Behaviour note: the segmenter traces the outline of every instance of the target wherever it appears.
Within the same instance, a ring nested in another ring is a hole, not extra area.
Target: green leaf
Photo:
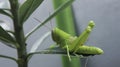
[[[71,5],[74,1],[75,0],[67,0],[67,1],[58,7],[53,13],[40,24],[38,25],[34,28],[26,35],[26,39],[33,33],[46,23],[50,20],[57,15],[63,10],[67,7]]]
[[[44,0],[28,0],[20,7],[19,12],[19,19],[22,24],[27,20],[34,11]]]
[[[4,55],[0,55],[1,58],[4,58],[12,60],[16,62],[17,62],[17,59],[14,58],[9,56]]]
[[[15,46],[17,47],[16,42],[12,36],[10,35],[0,26],[0,38],[1,42],[6,43],[5,45],[12,47]],[[10,43],[9,45],[7,44]],[[10,46],[10,44],[11,44],[11,45]]]
[[[30,51],[30,54],[32,52],[36,52],[39,47],[44,41],[51,33],[51,31],[50,31],[46,33],[34,43]]]
[[[5,16],[13,17],[3,9],[0,9],[0,14],[7,15]]]

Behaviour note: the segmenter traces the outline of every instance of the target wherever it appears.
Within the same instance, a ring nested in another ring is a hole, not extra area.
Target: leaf
[[[3,43],[11,43],[11,45],[9,44],[9,46],[14,47],[12,46],[17,46],[16,43],[16,42],[12,36],[10,35],[0,26],[0,39]],[[8,47],[8,44],[6,44],[7,45]]]
[[[14,58],[9,56],[4,55],[0,55],[0,57],[12,60],[16,62],[17,62],[17,59]]]
[[[3,9],[0,9],[0,14],[7,15],[5,16],[13,17]]]
[[[36,51],[43,42],[51,33],[51,32],[52,31],[48,32],[45,34],[39,39],[34,43],[30,51],[30,54],[32,52],[36,52]]]
[[[34,11],[44,0],[26,0],[26,1],[19,9],[19,16],[18,14],[20,22],[23,24],[30,16]]]
[[[40,24],[38,25],[34,28],[26,35],[26,39],[33,33],[46,23],[50,20],[57,15],[63,10],[67,7],[71,5],[74,1],[75,0],[68,0],[59,7],[47,18]]]

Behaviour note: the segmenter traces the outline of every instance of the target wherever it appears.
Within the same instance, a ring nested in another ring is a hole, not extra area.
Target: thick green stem
[[[67,8],[56,16],[56,20],[57,26],[58,27],[68,33],[72,35],[75,35],[75,31],[74,22],[73,18],[72,11],[71,7],[69,7]],[[64,57],[66,56],[62,57],[63,61],[63,67],[80,67],[80,59],[76,57],[72,57],[72,59],[71,57],[72,61],[69,61],[68,57]],[[55,9],[59,7],[60,5],[66,1],[67,0],[62,0],[56,1],[58,0],[53,0],[54,7]]]
[[[22,25],[20,21],[19,23],[20,20],[18,18],[18,13],[19,5],[18,0],[9,0],[11,7],[11,12],[13,16],[14,29],[15,33],[15,37],[17,42],[19,46],[17,49],[18,59],[18,67],[27,67],[28,64],[26,60],[27,54],[25,42],[25,38],[23,29],[23,25]]]

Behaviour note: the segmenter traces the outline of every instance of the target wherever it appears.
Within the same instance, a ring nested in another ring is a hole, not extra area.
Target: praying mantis
[[[55,41],[58,46],[59,44],[59,47],[66,50],[69,58],[70,60],[70,56],[69,52],[72,52],[74,54],[89,55],[99,55],[103,54],[103,50],[101,48],[93,46],[88,46],[83,44],[87,41],[87,40],[91,32],[95,25],[96,24],[92,21],[90,21],[88,25],[85,29],[78,37],[76,36],[72,36],[69,34],[63,31],[58,28],[54,28],[52,31],[52,37],[53,41]]]
[[[95,25],[94,21],[89,21],[89,23],[87,27],[85,29],[78,37],[76,36],[72,36],[69,34],[56,27],[55,29],[54,27],[51,33],[52,38],[54,42],[56,42],[57,45],[61,48],[66,50],[67,52],[67,54],[70,61],[70,53],[72,53],[74,55],[81,55],[85,56],[94,55],[100,55],[104,53],[104,52],[101,48],[93,46],[88,46],[83,44],[87,41],[87,40],[91,32]],[[49,48],[53,48],[56,46],[51,45],[53,46]],[[36,19],[36,20],[40,22],[40,21]]]

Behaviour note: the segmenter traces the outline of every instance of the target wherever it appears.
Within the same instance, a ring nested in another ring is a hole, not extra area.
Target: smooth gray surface
[[[74,6],[75,18],[77,23],[76,23],[78,30],[79,33],[86,27],[90,19],[91,20],[95,20],[93,21],[97,24],[96,25],[87,43],[85,44],[90,45],[92,45],[100,47],[104,50],[104,54],[99,56],[90,57],[88,61],[88,65],[86,66],[91,67],[120,67],[120,63],[119,65],[120,59],[119,57],[120,55],[119,49],[120,45],[120,0],[81,0],[77,0],[75,4],[74,2]]]
[[[91,34],[90,38],[88,40],[87,45],[91,45],[99,47],[103,49],[105,53],[104,54],[99,56],[89,57],[89,58],[88,62],[87,67],[120,67],[120,63],[119,65],[120,59],[119,57],[120,55],[119,49],[120,45],[120,25],[119,27],[120,23],[120,0],[76,0],[73,4],[74,11],[75,15],[76,25],[78,33],[79,34],[82,32],[87,25],[89,21],[90,20],[94,20],[96,24],[96,25],[92,33]],[[24,26],[25,30],[25,33],[29,32],[33,27],[39,23],[33,19],[34,17],[39,18],[39,20],[43,21],[45,18],[49,16],[49,12],[51,13],[53,10],[51,2],[51,0],[45,0],[43,4],[37,9],[25,24]],[[31,60],[29,63],[29,67],[60,67],[62,66],[61,63],[60,55],[35,55]],[[28,46],[28,51],[29,51],[33,43],[39,38],[46,32],[50,30],[42,26],[42,28],[37,31],[27,40]],[[3,54],[12,56],[16,57],[16,51],[7,47],[2,44],[0,46],[0,54]],[[0,67],[17,67],[17,65],[15,63],[15,62],[1,58],[0,59]],[[49,46],[52,42],[51,38],[50,37],[45,41],[49,41],[47,42],[45,42],[38,50],[43,49]],[[4,19],[9,21],[11,20],[7,18],[4,16],[0,16],[0,19]],[[83,67],[85,62],[83,60]],[[2,0],[0,0],[0,1],[4,1]],[[19,0],[21,1],[23,0]]]

